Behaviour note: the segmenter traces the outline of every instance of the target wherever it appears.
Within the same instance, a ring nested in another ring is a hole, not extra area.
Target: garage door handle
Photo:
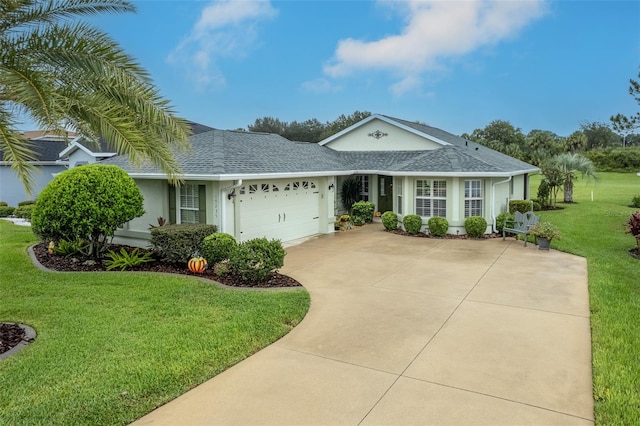
[[[287,221],[286,220],[286,213],[284,213],[283,216],[283,222]]]
[[[281,214],[278,215],[279,219],[279,224],[281,221]]]

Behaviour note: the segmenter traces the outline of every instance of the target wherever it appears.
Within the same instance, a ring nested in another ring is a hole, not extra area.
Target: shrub
[[[482,217],[478,216],[469,216],[465,221],[465,230],[468,235],[473,238],[483,238],[487,228],[487,224],[486,220]]]
[[[502,233],[506,223],[514,220],[514,215],[508,212],[503,212],[496,217],[496,228],[497,232]]]
[[[16,208],[13,213],[16,217],[21,218],[28,220],[30,220],[32,216],[32,212],[35,206],[32,204],[25,204]]]
[[[398,215],[395,213],[391,211],[386,211],[388,212],[383,213],[381,217],[381,220],[384,227],[387,231],[392,231],[397,229],[398,225]]]
[[[638,254],[640,254],[640,211],[636,211],[638,212],[633,213],[629,219],[626,225],[626,232],[634,236],[636,239]]]
[[[235,248],[229,261],[229,266],[231,270],[245,281],[257,282],[265,280],[283,266],[286,253],[279,240],[268,240],[265,238],[256,238],[240,244]]]
[[[150,243],[152,247],[161,257],[163,261],[176,264],[187,264],[190,258],[195,256],[200,253],[203,240],[208,236],[215,233],[217,229],[215,225],[203,224],[172,224],[151,229],[151,236]]]
[[[99,258],[106,248],[107,239],[113,236],[117,228],[129,221],[144,214],[143,205],[143,198],[133,179],[123,170],[116,166],[97,164],[92,164],[72,168],[57,175],[42,191],[39,196],[32,214],[32,230],[43,241],[74,241],[78,239],[86,240],[89,244],[87,254]]]
[[[525,213],[532,210],[532,201],[526,200],[510,200],[509,203],[509,212],[513,214],[517,211],[524,214]]]
[[[37,202],[34,200],[26,200],[18,203],[18,207],[26,206],[31,205],[33,205]]]
[[[365,224],[365,220],[363,217],[356,215],[352,215],[351,220],[354,226],[362,226]]]
[[[632,198],[632,202],[631,207],[640,208],[640,195],[637,195]]]
[[[367,201],[358,201],[352,205],[352,215],[357,216],[361,218],[366,222],[372,222],[375,209],[375,205],[371,202]]]
[[[346,230],[351,229],[352,225],[351,218],[351,216],[347,214],[343,214],[335,221],[334,225],[335,229]]]
[[[226,233],[214,233],[204,238],[202,242],[201,251],[202,256],[212,265],[230,257],[230,255],[237,245],[235,238],[231,235]]]
[[[538,188],[537,195],[538,202],[540,203],[541,208],[545,208],[551,206],[551,188],[547,179],[542,179]]]
[[[87,249],[88,243],[82,240],[68,241],[64,240],[60,240],[57,245],[55,244],[51,246],[54,254],[61,256],[68,257],[81,253]]]
[[[417,234],[420,230],[422,226],[422,219],[419,215],[410,214],[403,217],[403,225],[406,232],[413,235]]]
[[[144,263],[153,262],[154,260],[151,252],[145,252],[143,255],[140,251],[140,248],[135,248],[129,253],[123,246],[119,253],[112,250],[110,250],[106,256],[107,258],[104,262],[107,270],[110,270],[118,268],[122,271],[127,269]]]
[[[8,203],[4,201],[0,201],[0,207],[4,206],[8,206]]]
[[[15,209],[16,208],[4,205],[2,206],[0,206],[0,217],[6,217],[11,216],[14,212]]]
[[[596,149],[587,151],[583,154],[591,160],[598,171],[625,172],[637,171],[640,167],[640,148],[636,147],[625,147],[627,148],[601,149]]]
[[[221,261],[216,263],[213,268],[214,274],[218,276],[223,277],[227,275],[231,272],[229,265],[229,259],[225,259]]]
[[[448,231],[449,224],[445,217],[431,217],[428,221],[427,225],[430,233],[434,236],[439,237],[445,237]]]

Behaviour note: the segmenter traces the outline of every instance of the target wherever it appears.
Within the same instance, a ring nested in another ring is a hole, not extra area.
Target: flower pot
[[[536,242],[538,246],[539,250],[549,250],[550,248],[550,242],[551,240],[546,238],[540,237],[536,237]]]

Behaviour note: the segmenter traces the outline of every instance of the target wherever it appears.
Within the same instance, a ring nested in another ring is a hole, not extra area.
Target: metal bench
[[[503,229],[503,241],[504,241],[507,233],[516,234],[517,239],[519,234],[524,234],[524,246],[527,247],[528,237],[530,233],[530,228],[539,223],[541,217],[536,215],[531,211],[529,211],[523,214],[523,213],[517,211],[514,215],[514,219],[505,221]]]

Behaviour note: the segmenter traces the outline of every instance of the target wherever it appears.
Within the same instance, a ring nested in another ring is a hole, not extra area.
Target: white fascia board
[[[404,130],[426,139],[433,141],[444,146],[452,145],[452,144],[435,137],[427,133],[420,131],[408,126],[398,122],[390,118],[383,116],[378,116],[379,119]]]
[[[95,152],[84,146],[80,141],[80,137],[75,137],[72,141],[67,148],[64,149],[59,155],[60,158],[71,155],[75,150],[79,149],[83,151],[90,156],[97,158],[108,158],[118,155],[114,152]]]
[[[282,173],[239,174],[214,175],[202,174],[204,175],[191,174],[186,174],[179,177],[183,180],[219,181],[237,180],[241,179],[245,180],[268,179],[279,179],[294,178],[350,175],[354,173],[351,171],[323,171],[321,172],[304,172]],[[166,174],[158,173],[133,173],[129,172],[128,174],[133,178],[156,179],[166,179],[168,178]]]

